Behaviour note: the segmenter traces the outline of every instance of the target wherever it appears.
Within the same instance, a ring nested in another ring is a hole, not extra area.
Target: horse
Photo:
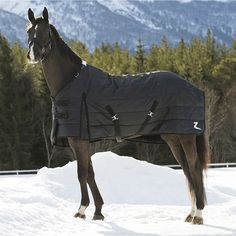
[[[29,25],[27,29],[28,39],[28,49],[27,56],[29,63],[40,63],[52,98],[55,98],[59,92],[63,90],[73,79],[80,77],[87,66],[85,62],[65,43],[54,26],[49,23],[48,9],[45,7],[42,12],[42,16],[35,18],[33,11],[29,8],[28,13]],[[207,169],[207,165],[209,158],[208,140],[205,131],[201,134],[171,133],[161,133],[160,136],[169,147],[173,155],[182,168],[187,180],[192,204],[190,213],[186,217],[185,221],[194,224],[203,224],[203,220],[202,211],[206,203],[206,198],[203,177],[203,172]],[[82,138],[78,135],[72,136],[68,135],[66,138],[71,149],[77,161],[77,171],[81,192],[81,200],[79,208],[77,212],[74,216],[82,219],[86,219],[85,211],[90,202],[88,192],[88,186],[90,187],[95,205],[95,210],[93,220],[104,220],[102,209],[104,202],[95,180],[95,176],[92,163],[89,145],[90,141],[89,138]],[[108,109],[114,123],[118,122],[118,116],[110,109]],[[148,119],[153,117],[154,112],[150,110]],[[197,122],[194,122],[194,128],[200,130]],[[57,118],[53,116],[53,121]],[[104,72],[100,71],[102,76]]]

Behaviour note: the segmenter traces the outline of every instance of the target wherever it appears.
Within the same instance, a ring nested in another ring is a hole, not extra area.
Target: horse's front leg
[[[78,217],[84,219],[86,218],[85,213],[85,211],[90,202],[89,199],[87,183],[88,174],[89,160],[89,145],[88,141],[82,140],[77,139],[79,138],[74,137],[70,137],[69,139],[68,137],[69,144],[77,160],[77,172],[81,190],[81,203],[78,211],[75,215],[75,217]]]
[[[94,199],[95,207],[95,211],[94,215],[93,220],[104,220],[104,216],[102,214],[102,209],[103,203],[104,205],[103,199],[101,195],[95,180],[95,176],[92,164],[91,157],[89,162],[88,179],[88,183],[92,193]]]

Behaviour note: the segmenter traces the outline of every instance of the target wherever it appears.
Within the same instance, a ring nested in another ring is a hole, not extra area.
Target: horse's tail
[[[211,162],[210,161],[209,146],[208,139],[205,131],[202,135],[198,135],[196,139],[197,150],[199,159],[202,169],[207,169],[207,164]]]

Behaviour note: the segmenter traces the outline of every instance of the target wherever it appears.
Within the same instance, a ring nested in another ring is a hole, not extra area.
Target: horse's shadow
[[[105,228],[106,230],[98,232],[101,233],[102,235],[109,236],[157,236],[160,234],[145,233],[141,233],[135,232],[131,230],[129,230],[120,226],[113,222],[106,222],[106,225],[99,225]]]
[[[232,235],[236,235],[236,229],[229,228],[221,226],[212,225],[206,224],[203,225],[210,228],[225,230],[226,231],[228,231],[227,234]],[[215,236],[219,235],[223,235],[221,234],[215,234]]]
[[[155,236],[153,235],[157,236],[161,234],[151,233],[140,233],[129,230],[120,226],[113,222],[106,222],[106,225],[103,224],[102,226],[100,223],[100,226],[105,227],[103,228],[107,230],[101,231],[100,232],[101,234],[107,236]],[[233,229],[225,227],[212,225],[204,224],[204,226],[211,228],[219,229],[228,231],[229,235],[236,235],[236,229]],[[219,236],[223,234],[215,234],[215,236]],[[178,235],[180,234],[175,234]],[[194,233],[193,235],[195,235]]]

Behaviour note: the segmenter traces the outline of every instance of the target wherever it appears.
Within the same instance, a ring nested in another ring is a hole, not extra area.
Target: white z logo
[[[201,130],[201,128],[196,126],[199,124],[197,123],[199,122],[194,122],[194,128],[198,130]]]

